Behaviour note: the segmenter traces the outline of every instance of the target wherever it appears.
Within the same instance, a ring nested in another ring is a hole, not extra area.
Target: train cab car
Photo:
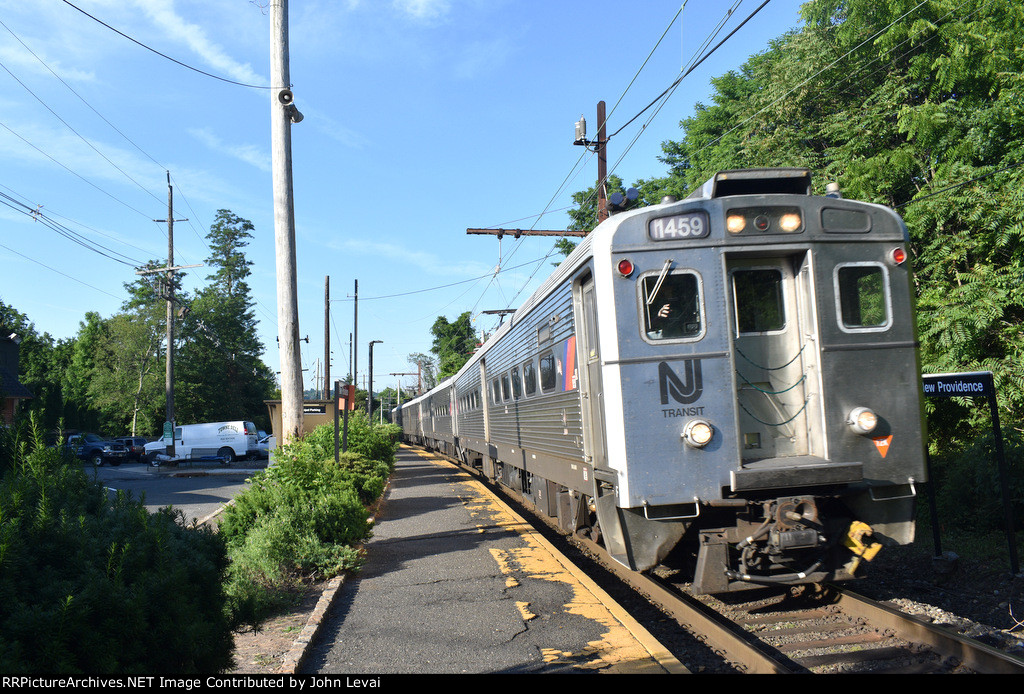
[[[693,558],[694,590],[717,593],[769,584],[795,584],[855,578],[883,544],[905,544],[913,539],[916,485],[925,480],[921,392],[906,228],[896,213],[883,206],[811,194],[810,173],[804,169],[722,171],[690,197],[615,215],[596,228],[436,397],[450,406],[448,419],[441,408],[434,434],[426,417],[423,437],[522,495],[567,530],[589,532],[618,561],[638,571],[651,569],[677,550]]]
[[[611,262],[597,269],[599,305],[615,307],[597,318],[615,322],[614,340],[603,340],[601,380],[609,405],[605,421],[622,430],[605,429],[615,511],[598,499],[598,515],[606,529],[621,527],[619,553],[637,569],[651,567],[673,540],[668,528],[691,534],[699,550],[695,586],[709,593],[755,584],[850,578],[881,544],[912,540],[915,485],[925,478],[919,368],[906,228],[896,214],[886,207],[811,195],[807,170],[722,171],[686,201],[653,207],[616,220],[613,233],[594,238]],[[653,536],[666,541],[661,547],[647,540],[647,555],[635,551],[636,540]]]

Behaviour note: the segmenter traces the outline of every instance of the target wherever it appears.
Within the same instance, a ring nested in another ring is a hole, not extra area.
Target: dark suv
[[[141,462],[144,457],[144,445],[148,442],[146,438],[142,437],[118,437],[115,441],[124,444],[127,450],[127,459],[134,462]]]
[[[124,462],[127,456],[127,449],[125,445],[117,441],[106,440],[96,434],[86,433],[69,436],[66,445],[80,458],[91,462],[95,466],[99,466],[105,463],[116,466]]]

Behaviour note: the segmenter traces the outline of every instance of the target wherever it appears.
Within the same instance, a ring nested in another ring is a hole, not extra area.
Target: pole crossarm
[[[565,230],[532,230],[510,229],[497,229],[467,228],[467,234],[472,235],[497,235],[499,239],[506,235],[511,235],[518,239],[522,236],[564,236],[583,237],[587,236],[589,232],[585,231]]]
[[[202,264],[197,264],[193,265],[180,266],[157,268],[146,270],[136,270],[136,275],[143,275],[178,271],[191,268],[202,267]]]

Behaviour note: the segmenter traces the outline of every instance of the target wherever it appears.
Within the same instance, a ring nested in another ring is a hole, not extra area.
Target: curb
[[[284,661],[279,671],[284,674],[296,674],[297,670],[305,661],[311,646],[319,632],[324,620],[344,582],[347,573],[329,580],[316,606],[309,616],[306,625],[294,641],[292,647],[284,657]],[[368,520],[372,527],[378,517],[390,490],[391,484],[390,476],[380,496],[370,509],[371,513]]]
[[[344,575],[333,578],[329,581],[316,606],[310,615],[305,626],[296,638],[291,649],[285,656],[280,671],[285,674],[295,674],[306,658],[309,650],[323,623],[324,619],[344,581]]]

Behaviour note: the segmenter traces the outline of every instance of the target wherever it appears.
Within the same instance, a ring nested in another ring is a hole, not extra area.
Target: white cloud
[[[483,276],[493,271],[495,267],[476,262],[464,262],[460,264],[453,264],[450,259],[444,259],[434,253],[426,252],[409,247],[390,243],[351,239],[342,239],[328,243],[330,248],[348,255],[381,257],[393,262],[403,264],[407,269],[401,272],[408,272],[408,268],[416,268],[425,274],[452,278],[456,281]]]
[[[248,63],[241,63],[235,60],[219,45],[210,40],[201,26],[186,21],[175,12],[172,4],[164,0],[136,0],[136,4],[143,9],[153,22],[171,38],[185,44],[208,65],[220,74],[225,75],[236,81],[257,85],[264,85],[268,83],[268,79],[256,73]]]
[[[397,9],[415,19],[420,20],[435,20],[447,15],[451,8],[451,4],[450,0],[393,0],[393,6]]]
[[[254,145],[230,145],[225,143],[208,129],[193,128],[188,130],[191,135],[213,151],[232,157],[266,172],[271,171],[271,158],[261,147]]]

